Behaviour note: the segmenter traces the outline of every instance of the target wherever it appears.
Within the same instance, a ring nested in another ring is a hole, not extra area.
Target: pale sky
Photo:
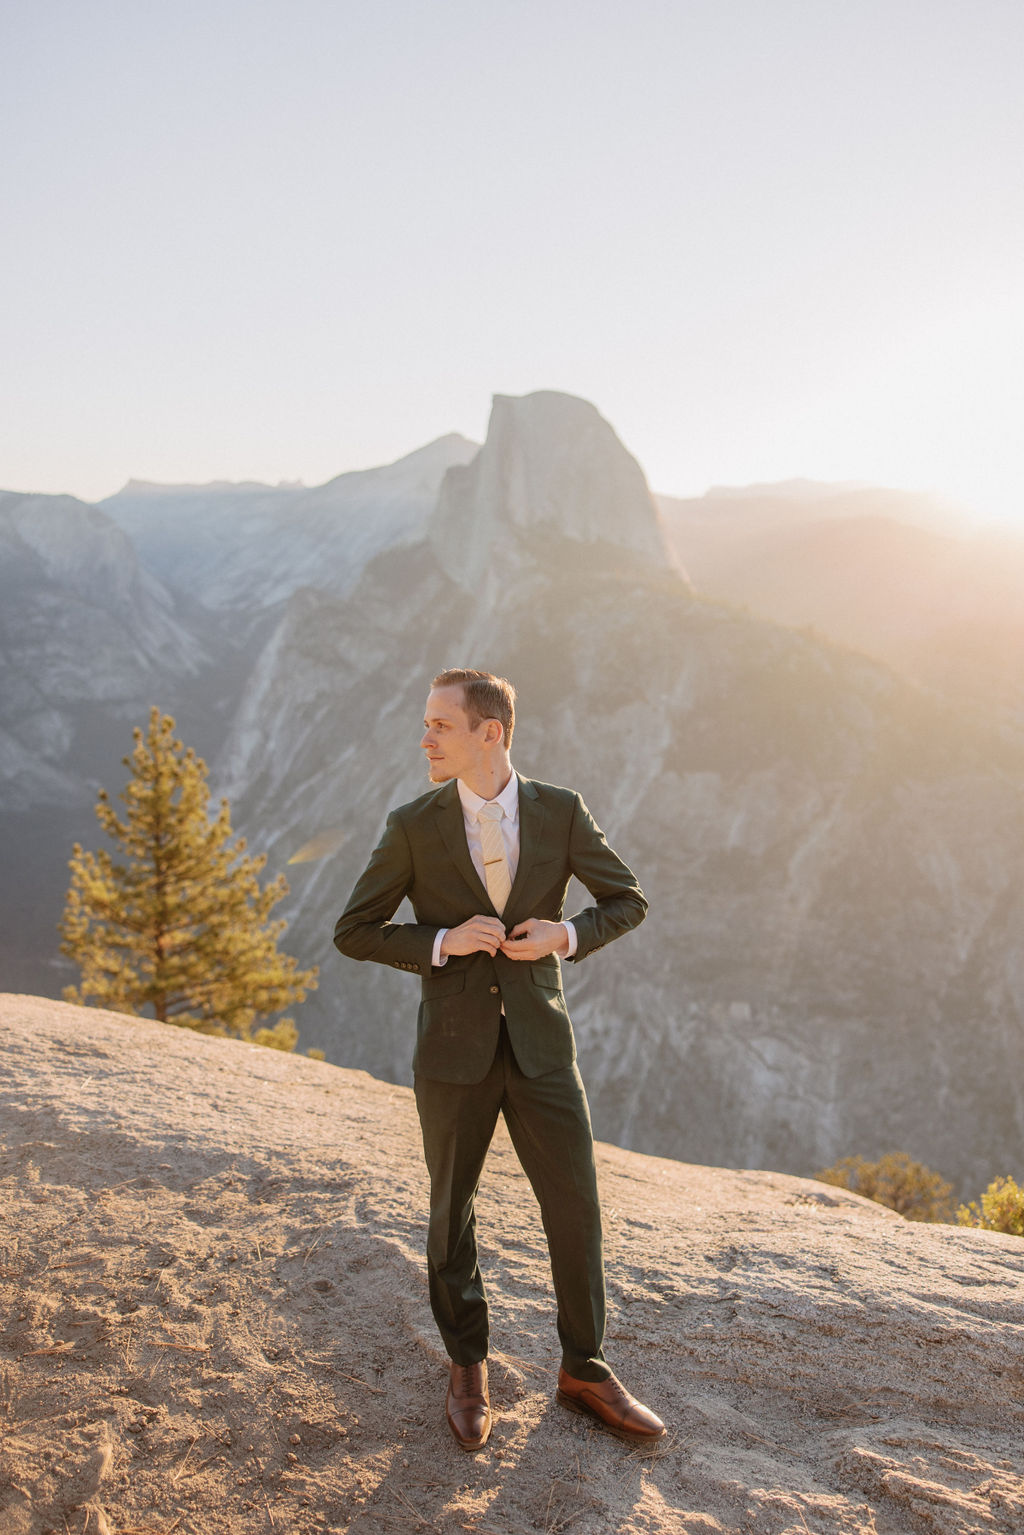
[[[483,439],[492,394],[559,388],[594,401],[663,493],[699,494],[709,486],[804,476],[938,491],[986,520],[1024,516],[1024,0],[256,0],[0,0],[0,293],[0,488],[105,497],[131,477],[168,481],[301,479],[315,485],[344,470],[387,462],[450,430]]]

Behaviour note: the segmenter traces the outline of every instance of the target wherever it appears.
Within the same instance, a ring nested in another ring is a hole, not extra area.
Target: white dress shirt
[[[506,787],[491,801],[500,805],[505,814],[499,823],[501,831],[511,880],[515,880],[519,860],[520,844],[518,777],[513,770]],[[480,825],[477,817],[482,806],[487,803],[459,778],[457,786],[462,806],[468,847],[474,867],[485,887],[486,883]],[[437,932],[432,953],[432,966],[436,968],[446,964],[448,956],[441,956],[441,943],[449,928],[442,928]],[[564,921],[562,925],[567,932],[569,947],[566,957],[573,957],[577,947],[577,936],[573,922]]]

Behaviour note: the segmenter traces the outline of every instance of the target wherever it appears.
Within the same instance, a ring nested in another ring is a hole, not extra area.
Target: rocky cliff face
[[[285,848],[298,849],[327,828],[339,847],[333,858],[294,869],[295,931],[326,965],[320,993],[305,1016],[345,1060],[405,1080],[416,989],[404,976],[327,958],[325,917],[343,902],[389,806],[426,786],[416,740],[428,678],[440,664],[479,664],[515,677],[522,699],[514,759],[525,774],[577,785],[652,897],[652,914],[638,934],[569,974],[570,996],[600,1134],[641,1149],[694,1159],[808,1170],[856,1146],[874,1154],[897,1144],[969,1181],[1002,1163],[1024,1128],[1020,904],[1010,847],[1020,823],[1021,757],[868,660],[696,599],[664,550],[649,497],[636,496],[621,519],[594,520],[607,470],[595,471],[587,435],[561,437],[557,468],[564,519],[531,541],[515,515],[515,483],[541,484],[550,424],[533,400],[522,412],[501,401],[480,458],[447,481],[428,541],[377,561],[346,602],[306,594],[294,603],[247,696],[221,762],[249,824],[275,826]],[[987,1107],[961,1084],[984,1079]]]
[[[430,531],[430,546],[441,568],[482,603],[499,601],[507,576],[545,565],[553,569],[579,560],[582,550],[612,559],[618,551],[661,566],[671,562],[667,541],[641,469],[593,406],[581,400],[548,391],[517,399],[495,396],[485,449],[464,468],[447,474]]]
[[[119,714],[123,707],[133,710],[169,682],[195,676],[203,661],[202,646],[176,619],[172,597],[154,576],[142,569],[129,538],[98,510],[69,497],[18,495],[0,493],[0,657],[3,661],[0,700],[0,806],[20,810],[44,804],[64,806],[82,801],[91,713],[98,705]]]
[[[638,468],[591,406],[556,395],[497,400],[487,441],[471,464],[448,471],[433,514],[378,551],[344,584],[327,578],[297,589],[263,616],[215,758],[214,790],[230,794],[237,822],[279,869],[292,857],[289,947],[322,967],[321,988],[299,1016],[304,1042],[324,1044],[331,1059],[407,1081],[417,989],[407,976],[341,960],[330,947],[330,928],[392,805],[426,788],[419,724],[430,676],[443,665],[481,665],[515,678],[522,703],[513,760],[525,775],[576,785],[651,897],[652,913],[640,931],[568,973],[568,989],[598,1134],[640,1150],[701,1161],[809,1172],[847,1153],[905,1149],[961,1181],[970,1194],[997,1172],[1014,1171],[1024,1150],[1024,901],[1017,877],[1024,757],[1014,743],[865,658],[696,596],[666,545],[662,523]]]
[[[68,498],[0,494],[0,806],[6,894],[0,926],[0,968],[8,985],[56,991],[73,976],[57,954],[56,928],[67,884],[67,859],[75,839],[94,846],[98,835],[92,808],[100,784],[113,790],[125,780],[121,759],[131,747],[131,728],[145,721],[152,703],[174,714],[184,738],[213,763],[225,739],[247,679],[260,662],[289,595],[309,580],[335,593],[347,590],[376,551],[424,532],[445,470],[475,452],[475,446],[453,434],[381,469],[346,475],[316,488],[254,486],[167,487],[132,484],[98,508]]]

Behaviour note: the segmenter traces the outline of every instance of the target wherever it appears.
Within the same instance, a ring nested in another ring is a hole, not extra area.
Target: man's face
[[[454,778],[472,776],[485,759],[488,749],[484,738],[488,722],[482,720],[472,729],[463,704],[463,691],[461,685],[433,689],[428,697],[424,719],[425,731],[420,743],[427,756],[430,782],[442,783]]]

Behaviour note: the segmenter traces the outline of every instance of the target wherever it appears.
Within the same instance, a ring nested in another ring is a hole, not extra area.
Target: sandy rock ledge
[[[0,1012],[0,1535],[229,1535],[425,1531],[510,1535],[549,1531],[781,1535],[956,1535],[1024,1532],[1024,1241],[991,1233],[915,1225],[855,1197],[792,1176],[694,1167],[600,1146],[611,1308],[608,1355],[622,1379],[668,1421],[670,1437],[647,1457],[591,1428],[552,1400],[558,1351],[543,1240],[532,1196],[504,1135],[492,1149],[480,1203],[481,1240],[493,1308],[491,1379],[497,1426],[486,1451],[468,1457],[452,1443],[443,1419],[444,1361],[429,1313],[422,1251],[426,1194],[412,1093],[350,1070],[34,997],[2,996]]]

